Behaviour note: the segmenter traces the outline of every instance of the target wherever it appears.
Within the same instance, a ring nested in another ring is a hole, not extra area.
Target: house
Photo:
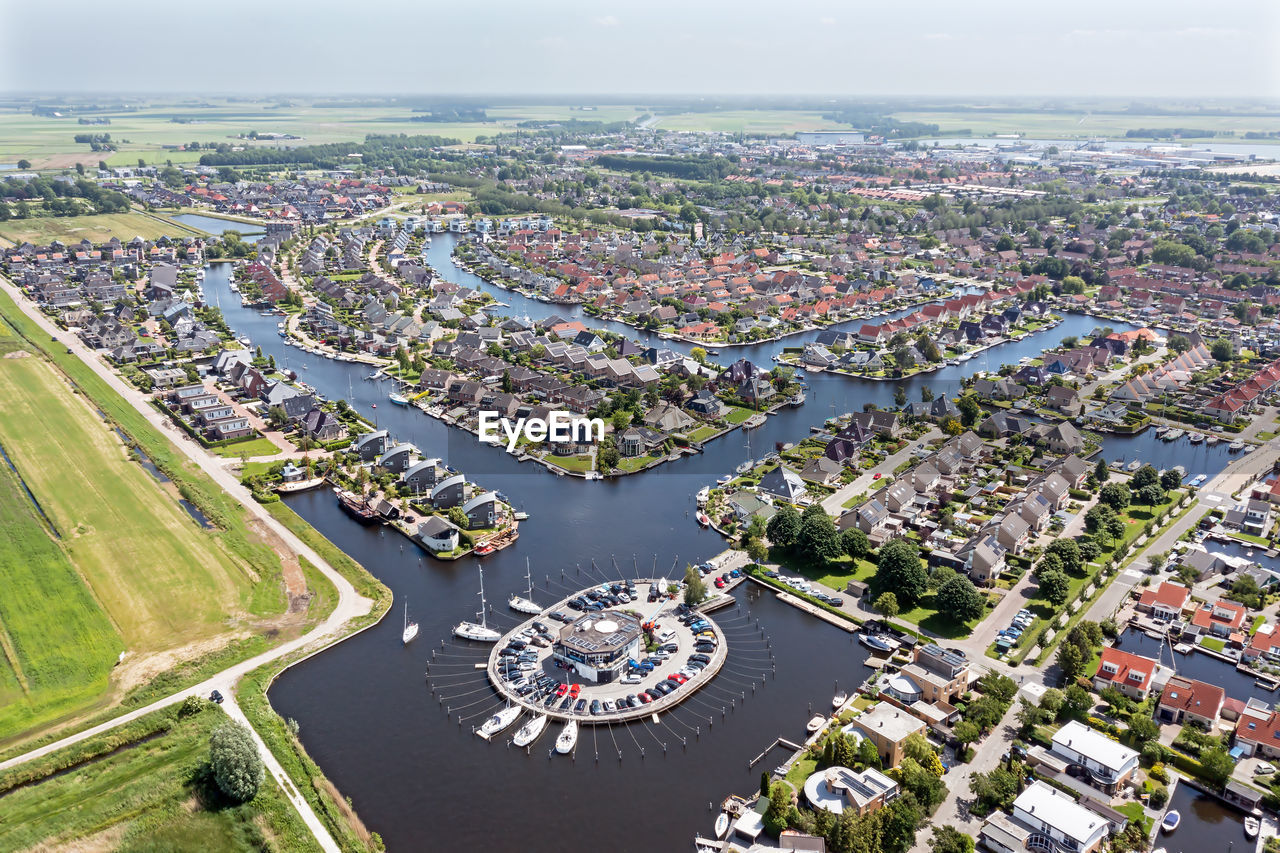
[[[899,413],[875,409],[868,412],[855,412],[852,417],[852,422],[865,432],[891,438],[896,437],[901,430],[901,421]]]
[[[646,413],[643,419],[644,424],[650,428],[668,433],[683,432],[695,426],[695,420],[680,409],[666,402],[661,402]]]
[[[806,486],[800,475],[782,465],[778,466],[764,475],[759,484],[759,490],[763,493],[771,495],[792,503],[798,502],[806,493]]]
[[[1250,699],[1241,713],[1235,729],[1235,746],[1240,747],[1246,757],[1256,755],[1267,758],[1280,758],[1280,712],[1273,711],[1268,704],[1262,704],[1260,700]]]
[[[997,537],[987,536],[980,536],[968,543],[957,555],[963,562],[964,570],[975,584],[989,585],[1000,577],[1006,565],[1005,557],[1007,550],[999,541]]]
[[[967,660],[932,643],[915,648],[913,661],[902,668],[896,677],[891,678],[887,693],[907,705],[920,701],[932,704],[940,702],[951,704],[969,688],[969,665]],[[898,678],[905,678],[907,683],[899,684]],[[914,689],[905,691],[908,682]]]
[[[857,527],[869,536],[881,532],[889,520],[890,514],[887,508],[878,500],[874,498],[865,502],[854,511]]]
[[[810,461],[799,473],[801,479],[823,485],[830,485],[837,481],[844,469],[841,464],[825,456],[820,456]]]
[[[686,408],[697,414],[710,419],[721,417],[725,410],[724,404],[709,390],[704,388],[693,396],[686,404]]]
[[[1108,687],[1114,687],[1129,696],[1140,701],[1145,699],[1152,689],[1157,663],[1151,659],[1107,646],[1102,651],[1099,667],[1093,678],[1094,688],[1100,692]]]
[[[861,816],[871,813],[897,798],[899,794],[899,786],[894,780],[873,768],[867,768],[859,773],[838,765],[811,774],[802,786],[806,800],[812,808],[819,809],[835,814],[841,814],[847,809]],[[789,846],[782,849],[803,850],[807,851],[819,848]]]
[[[412,444],[400,443],[388,449],[379,459],[377,466],[392,472],[404,472],[410,468],[417,449]]]
[[[1079,393],[1076,389],[1065,386],[1055,386],[1049,388],[1045,395],[1048,406],[1062,413],[1072,416],[1078,415],[1082,407],[1082,401]]]
[[[1227,637],[1241,632],[1247,616],[1247,610],[1243,605],[1223,599],[1212,603],[1206,602],[1196,609],[1192,617],[1192,623],[1203,631],[1219,637]]]
[[[390,440],[388,430],[378,430],[364,435],[357,439],[351,449],[357,454],[361,462],[370,462],[381,457],[385,452]]]
[[[493,528],[498,520],[498,500],[496,492],[488,491],[474,497],[462,506],[463,513],[467,516],[469,529]]]
[[[1089,781],[1109,793],[1113,793],[1129,779],[1139,766],[1139,753],[1109,738],[1092,728],[1076,720],[1071,720],[1062,726],[1052,737],[1050,752],[1068,762],[1085,768],[1088,772]]]
[[[314,406],[302,419],[302,425],[307,435],[318,441],[325,442],[340,440],[346,436],[349,428],[334,414]]]
[[[427,459],[414,464],[404,471],[400,479],[401,486],[415,494],[431,491],[437,483],[440,471],[437,459]]]
[[[1225,701],[1225,690],[1219,686],[1175,675],[1167,683],[1156,706],[1156,719],[1162,723],[1180,724],[1186,722],[1193,722],[1210,731],[1215,727]]]
[[[1280,661],[1280,630],[1276,630],[1276,626],[1270,623],[1264,623],[1255,631],[1243,653],[1243,659],[1248,662],[1256,661],[1260,657],[1264,657],[1272,663]]]
[[[999,523],[996,536],[1000,545],[1010,552],[1018,555],[1029,541],[1030,525],[1020,516],[1010,513]]]
[[[904,479],[893,484],[880,492],[884,504],[891,512],[900,513],[909,507],[915,499],[916,493],[909,482]]]
[[[1068,851],[1072,853],[1097,853],[1110,833],[1112,824],[1100,814],[1081,805],[1073,797],[1038,779],[1026,787],[1013,803],[1012,817],[996,811],[983,822],[979,840],[985,848],[1003,853],[1019,853],[1026,850]]]
[[[436,509],[448,509],[462,504],[465,496],[465,478],[460,474],[455,474],[439,482],[432,490],[429,497],[431,505]]]
[[[1155,618],[1170,621],[1181,618],[1183,610],[1189,599],[1190,592],[1186,586],[1172,581],[1165,581],[1157,589],[1144,589],[1136,606],[1137,611],[1151,614]]]
[[[1062,422],[1057,424],[1041,426],[1039,436],[1047,445],[1050,451],[1057,454],[1078,454],[1084,449],[1084,439],[1078,430],[1069,422]]]
[[[850,724],[851,730],[872,741],[880,756],[884,767],[895,767],[903,758],[903,744],[910,735],[917,733],[924,733],[926,726],[924,722],[907,711],[886,702],[879,702]]]
[[[451,551],[458,547],[459,541],[459,531],[457,527],[445,518],[434,515],[428,515],[418,526],[414,538],[430,551],[438,553]]]

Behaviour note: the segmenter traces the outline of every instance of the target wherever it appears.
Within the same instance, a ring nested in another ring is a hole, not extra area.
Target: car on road
[[[218,689],[214,689],[210,695],[210,700],[217,704],[221,704],[225,699]]]
[[[882,474],[881,472],[876,472],[873,476],[873,480],[877,480],[881,479],[883,475]]]

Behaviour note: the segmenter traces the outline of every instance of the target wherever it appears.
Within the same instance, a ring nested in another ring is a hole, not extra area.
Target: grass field
[[[939,125],[942,137],[966,129],[976,136],[989,136],[995,134],[1020,133],[1032,138],[1065,139],[1096,136],[1123,137],[1129,129],[1151,128],[1162,129],[1182,127],[1237,132],[1237,139],[1222,138],[1218,141],[1247,141],[1242,138],[1245,131],[1280,131],[1280,117],[1236,116],[1209,116],[1201,117],[1182,115],[1099,114],[1085,111],[1077,112],[1045,113],[974,109],[954,111],[895,112],[892,117],[902,121],[916,121]]]
[[[312,851],[320,848],[268,773],[255,799],[239,806],[226,801],[208,775],[208,736],[226,717],[217,706],[206,706],[201,712],[183,717],[175,708],[151,714],[120,729],[0,775],[0,850],[115,850],[145,853],[174,850],[231,851]]]
[[[757,134],[789,134],[797,131],[850,129],[848,125],[841,125],[823,118],[820,113],[795,110],[735,110],[695,113],[683,113],[661,116],[654,125],[662,130],[681,131],[710,131]]]
[[[213,448],[212,452],[219,456],[227,458],[239,458],[243,456],[247,458],[277,455],[281,450],[267,438],[261,437],[252,440],[239,442],[221,447]]]
[[[187,225],[174,222],[161,215],[150,215],[138,212],[116,214],[101,214],[67,217],[34,217],[20,220],[16,219],[0,222],[0,239],[16,245],[28,240],[36,245],[44,245],[55,239],[68,243],[77,242],[86,238],[95,243],[102,243],[114,235],[125,242],[135,236],[150,240],[161,236],[180,237],[205,234]]]

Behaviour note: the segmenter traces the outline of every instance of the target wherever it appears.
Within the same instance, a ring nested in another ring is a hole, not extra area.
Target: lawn
[[[569,457],[564,457],[549,455],[542,458],[548,463],[568,471],[585,472],[593,469],[593,461],[591,455],[581,455]]]
[[[136,236],[151,240],[165,235],[176,238],[196,235],[203,236],[204,232],[186,225],[174,222],[163,216],[133,211],[127,213],[86,215],[70,217],[35,217],[27,219],[11,219],[0,223],[0,238],[16,245],[27,241],[43,246],[55,238],[69,244],[86,238],[95,243],[104,242],[114,235],[126,242]]]
[[[730,410],[726,416],[726,420],[733,425],[740,424],[755,414],[752,410],[740,407],[730,407]]]
[[[686,436],[690,442],[696,443],[705,441],[720,432],[721,428],[710,425],[704,425],[689,433]]]
[[[633,472],[639,470],[659,459],[664,458],[664,456],[645,455],[638,457],[620,458],[617,467],[618,471]]]
[[[48,849],[153,851],[186,849],[207,851],[318,850],[318,845],[268,773],[254,800],[238,806],[227,801],[209,777],[207,761],[209,735],[227,716],[211,704],[197,714],[181,717],[175,707],[154,713],[125,727],[0,774],[0,791],[4,804],[4,819],[0,821],[0,850]]]
[[[280,449],[266,437],[259,437],[254,439],[235,443],[219,447],[212,448],[212,452],[219,456],[227,458],[239,458],[244,457],[249,458],[275,455],[280,453]]]
[[[1216,652],[1222,652],[1225,647],[1225,641],[1220,638],[1208,636],[1203,636],[1199,643],[1206,648]]]

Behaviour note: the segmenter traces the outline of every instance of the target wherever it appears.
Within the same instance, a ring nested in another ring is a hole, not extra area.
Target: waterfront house
[[[1181,618],[1183,610],[1186,606],[1189,599],[1190,592],[1186,586],[1173,581],[1165,581],[1158,588],[1152,589],[1148,588],[1143,591],[1136,606],[1137,611],[1150,614],[1155,618],[1170,621]]]
[[[880,702],[854,720],[850,725],[853,731],[872,741],[881,757],[882,765],[887,768],[897,766],[903,756],[903,746],[907,738],[912,734],[925,732],[926,727],[924,722],[907,711],[886,702]]]
[[[1014,802],[1011,816],[998,811],[987,817],[980,832],[979,841],[985,848],[1002,853],[1019,853],[1026,850],[1066,851],[1073,853],[1095,853],[1100,850],[1111,830],[1111,823],[1100,814],[1081,805],[1073,797],[1038,779],[1026,787]]]
[[[441,481],[432,489],[429,499],[432,507],[436,509],[448,509],[462,504],[465,496],[465,478],[460,474],[455,474]]]
[[[913,662],[906,665],[899,671],[899,676],[905,676],[916,688],[908,694],[894,696],[908,705],[920,700],[931,705],[940,702],[951,704],[968,689],[970,677],[969,665],[967,660],[932,643],[915,648]],[[892,682],[889,693],[894,694]]]
[[[496,492],[488,491],[473,497],[462,506],[462,512],[467,516],[469,529],[482,529],[494,527],[498,519],[498,500]]]
[[[1247,610],[1243,605],[1223,599],[1213,602],[1205,602],[1196,609],[1192,617],[1192,623],[1204,632],[1220,637],[1229,638],[1241,632],[1247,616]]]
[[[430,551],[438,553],[451,551],[458,547],[460,535],[457,527],[445,518],[434,515],[428,515],[418,526],[414,538]]]
[[[1108,793],[1113,793],[1129,779],[1139,766],[1139,753],[1111,739],[1077,720],[1070,720],[1053,735],[1051,743],[1051,753],[1072,764],[1078,765],[1088,770],[1088,780]]]
[[[431,491],[438,481],[440,470],[438,466],[439,460],[435,459],[426,459],[418,462],[405,470],[400,479],[401,487],[415,494]]]
[[[316,440],[323,442],[336,441],[345,437],[348,432],[348,428],[335,414],[314,406],[302,419],[302,426],[307,435]]]
[[[1260,625],[1251,638],[1248,646],[1244,649],[1242,657],[1245,661],[1250,662],[1256,661],[1259,657],[1265,657],[1270,663],[1280,662],[1280,632],[1274,624],[1268,622]]]
[[[804,481],[814,482],[824,485],[831,485],[838,479],[844,469],[842,465],[823,455],[812,460],[798,473]]]
[[[1111,647],[1103,648],[1098,669],[1092,679],[1095,690],[1100,692],[1107,687],[1114,687],[1132,698],[1143,701],[1152,689],[1157,667],[1156,661]]]
[[[1257,699],[1250,698],[1247,702],[1238,719],[1235,730],[1235,746],[1240,748],[1245,756],[1258,756],[1271,759],[1280,758],[1280,713],[1272,709],[1269,704]]]
[[[859,773],[837,765],[811,774],[802,787],[810,807],[841,815],[846,809],[860,815],[870,814],[898,797],[900,787],[894,780],[873,768],[867,768]],[[815,850],[819,848],[783,845],[783,849],[800,850]]]
[[[378,461],[377,466],[391,472],[404,472],[411,467],[413,457],[418,450],[412,444],[400,443],[386,450]]]
[[[1159,722],[1174,724],[1189,722],[1195,723],[1208,731],[1212,731],[1222,710],[1226,692],[1219,686],[1175,675],[1167,682],[1157,704],[1156,717]]]
[[[852,416],[852,423],[856,425],[867,434],[874,434],[890,438],[896,437],[901,430],[901,421],[899,413],[876,409],[868,412],[855,412]]]
[[[802,478],[793,471],[780,464],[764,475],[759,484],[759,489],[762,493],[775,496],[791,503],[797,503],[806,493],[806,487]]]

